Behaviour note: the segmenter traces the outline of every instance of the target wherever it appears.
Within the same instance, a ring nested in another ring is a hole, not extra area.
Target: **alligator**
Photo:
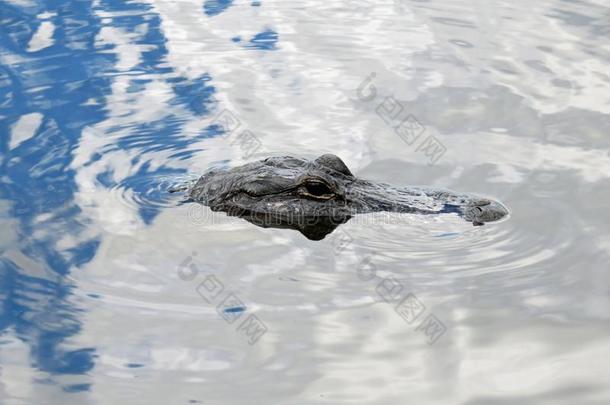
[[[200,177],[188,191],[189,200],[209,206],[213,211],[222,211],[231,216],[238,216],[262,227],[290,228],[298,230],[309,239],[316,240],[322,239],[339,225],[346,222],[355,214],[386,211],[390,212],[428,215],[437,214],[455,214],[476,226],[504,218],[508,213],[507,208],[497,201],[473,195],[425,187],[394,187],[387,184],[368,181],[354,176],[343,161],[333,154],[325,154],[312,161],[288,156],[268,158],[230,169],[209,171]]]

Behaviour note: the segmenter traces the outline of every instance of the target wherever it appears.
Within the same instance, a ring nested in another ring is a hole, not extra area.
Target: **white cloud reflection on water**
[[[263,142],[257,157],[286,153],[311,156],[330,151],[341,156],[358,175],[399,185],[427,184],[497,196],[512,209],[510,221],[481,228],[425,219],[410,226],[387,223],[369,225],[353,220],[340,227],[355,239],[344,252],[335,255],[330,237],[321,242],[308,241],[295,231],[259,228],[235,218],[220,224],[192,224],[186,206],[165,209],[150,225],[141,220],[137,204],[96,180],[109,169],[117,182],[133,174],[148,161],[153,169],[164,164],[198,172],[219,161],[241,162],[241,151],[221,139],[202,139],[190,146],[202,151],[183,161],[170,159],[175,150],[111,150],[110,145],[133,134],[134,125],[172,115],[183,121],[188,135],[196,135],[212,117],[192,114],[182,105],[171,105],[172,91],[162,75],[136,71],[149,44],[137,44],[148,29],[128,33],[109,24],[98,34],[99,46],[111,44],[118,70],[107,98],[108,120],[84,132],[73,162],[79,189],[76,199],[88,233],[99,233],[103,239],[95,258],[70,276],[77,285],[76,297],[85,307],[83,331],[72,339],[73,344],[95,347],[100,356],[91,374],[91,392],[77,394],[90,401],[111,403],[129,398],[131,403],[183,403],[195,398],[205,403],[390,403],[506,403],[606,403],[610,395],[605,360],[608,356],[608,278],[604,270],[608,256],[606,199],[610,165],[607,140],[609,96],[604,37],[582,24],[571,24],[569,12],[587,13],[591,19],[608,10],[603,5],[555,2],[508,7],[461,1],[448,5],[408,2],[378,4],[367,14],[315,2],[302,7],[264,0],[259,8],[240,2],[213,18],[203,14],[201,2],[182,1],[176,3],[152,2],[167,42],[166,64],[190,79],[210,73],[218,107],[231,109]],[[253,347],[195,293],[196,282],[187,283],[177,278],[175,267],[192,251],[202,272],[218,274],[263,318],[270,331]],[[395,95],[449,148],[442,161],[432,168],[386,126],[368,105],[356,100],[355,89],[370,72],[376,72],[379,97]],[[354,267],[371,253],[382,275],[398,277],[447,323],[447,334],[432,347],[376,296],[374,285],[357,279]],[[252,51],[230,41],[236,35],[247,39],[269,25],[280,34],[276,52]],[[128,91],[131,74],[149,81],[136,92]],[[458,233],[458,237],[440,240],[434,236],[444,231]],[[10,385],[4,388],[11,395],[32,395]],[[102,150],[101,159],[91,163],[91,157]]]
[[[587,129],[591,140],[577,146],[548,142],[544,133],[520,134],[520,125],[540,126],[540,116],[578,108],[606,115],[604,95],[596,89],[608,86],[597,74],[574,75],[577,71],[595,72],[603,60],[585,61],[576,45],[583,34],[549,19],[550,30],[540,28],[540,16],[552,8],[532,12],[518,23],[503,24],[493,38],[502,43],[479,51],[478,37],[469,37],[477,56],[452,52],[441,39],[457,37],[456,28],[438,21],[449,17],[444,10],[428,10],[426,19],[416,10],[359,20],[346,11],[341,18],[307,19],[307,12],[271,2],[262,7],[258,20],[245,17],[259,11],[238,4],[214,21],[198,14],[200,3],[181,3],[181,9],[157,2],[167,40],[169,64],[193,77],[209,72],[217,89],[218,104],[230,109],[262,139],[264,155],[285,152],[314,155],[329,150],[341,155],[358,173],[397,184],[433,184],[497,195],[514,210],[510,221],[440,243],[431,237],[425,223],[410,229],[383,224],[378,230],[363,228],[355,221],[342,226],[356,238],[344,254],[334,255],[331,241],[309,242],[293,231],[259,229],[239,220],[199,227],[189,223],[186,206],[164,212],[150,227],[142,225],[127,238],[108,233],[99,254],[78,277],[80,288],[105,295],[106,310],[91,310],[82,341],[94,340],[102,352],[114,353],[124,342],[120,330],[142,330],[128,339],[131,343],[146,341],[147,353],[140,358],[145,367],[127,371],[124,385],[107,376],[122,368],[117,361],[99,363],[94,392],[106,400],[128,389],[143,392],[148,401],[154,397],[197,398],[210,403],[241,403],[245,398],[285,403],[321,402],[402,403],[406,397],[421,403],[492,403],[517,400],[522,403],[598,402],[609,396],[602,358],[607,357],[608,316],[594,309],[606,304],[608,289],[591,289],[586,258],[602,254],[587,241],[600,238],[599,210],[572,210],[580,202],[557,190],[558,184],[537,184],[538,190],[529,189],[539,174],[550,173],[562,188],[587,190],[608,181],[608,149],[589,147],[600,139],[593,126]],[[439,134],[449,151],[442,166],[431,170],[369,110],[356,102],[353,90],[370,71],[378,72],[377,89],[417,105],[431,88],[440,87],[449,98],[455,86],[471,88],[483,97],[478,109],[463,110],[462,105],[425,104],[426,128]],[[174,266],[192,251],[203,270],[218,273],[256,308],[269,327],[269,334],[252,348],[173,273]],[[383,274],[399,277],[446,321],[448,334],[431,348],[386,305],[375,300],[374,286],[359,281],[353,272],[359,258],[372,251]],[[264,53],[241,50],[227,41],[235,33],[257,32],[263,20],[280,32],[279,52]],[[494,85],[508,89],[505,100],[519,106],[516,116],[503,121],[504,133],[461,128],[460,120],[488,121],[490,127],[514,107],[489,110],[484,99],[493,97]],[[190,171],[227,158],[239,163],[239,153],[217,140],[200,141],[205,150],[188,161]],[[532,50],[536,47],[555,47],[577,59],[559,62],[555,55]],[[577,93],[545,83],[567,77],[576,82]],[[549,64],[549,71],[531,71],[525,62],[530,59]],[[513,76],[505,73],[498,60],[507,60],[518,68]],[[391,172],[374,169],[385,160],[393,162]],[[100,340],[99,327],[117,331]],[[588,223],[594,228],[585,240],[579,237]],[[502,11],[521,19],[519,10]],[[120,351],[127,362],[133,351]],[[591,294],[599,298],[574,302]],[[452,108],[461,114],[446,118]],[[280,281],[287,275],[297,281]]]

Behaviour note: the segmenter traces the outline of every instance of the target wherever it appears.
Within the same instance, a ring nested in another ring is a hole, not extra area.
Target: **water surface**
[[[487,2],[481,0],[429,1],[190,1],[4,1],[0,6],[0,402],[10,404],[76,403],[199,404],[277,403],[282,404],[404,404],[605,404],[609,402],[610,305],[608,217],[610,105],[610,9],[605,1]],[[398,185],[429,185],[495,197],[511,208],[509,220],[476,228],[453,217],[365,215],[350,220],[321,241],[311,241],[293,230],[265,229],[182,201],[167,190],[213,167],[228,167],[273,155],[288,154],[312,158],[330,152],[340,156],[357,176]]]

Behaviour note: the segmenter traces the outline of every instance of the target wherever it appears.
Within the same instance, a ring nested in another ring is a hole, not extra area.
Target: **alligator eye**
[[[324,199],[328,199],[334,197],[334,193],[326,183],[319,181],[315,181],[309,180],[303,184],[306,194],[310,196]]]

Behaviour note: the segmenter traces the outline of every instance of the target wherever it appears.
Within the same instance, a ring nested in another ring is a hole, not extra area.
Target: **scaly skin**
[[[272,157],[223,171],[211,171],[203,175],[189,191],[189,198],[208,206],[214,211],[223,211],[230,215],[243,217],[258,225],[296,228],[312,239],[321,239],[339,224],[345,222],[355,214],[385,211],[402,213],[429,214],[454,213],[477,226],[500,219],[508,215],[508,210],[500,203],[486,198],[444,190],[420,187],[406,187],[400,188],[356,178],[336,155],[326,154],[313,161],[291,157]]]

